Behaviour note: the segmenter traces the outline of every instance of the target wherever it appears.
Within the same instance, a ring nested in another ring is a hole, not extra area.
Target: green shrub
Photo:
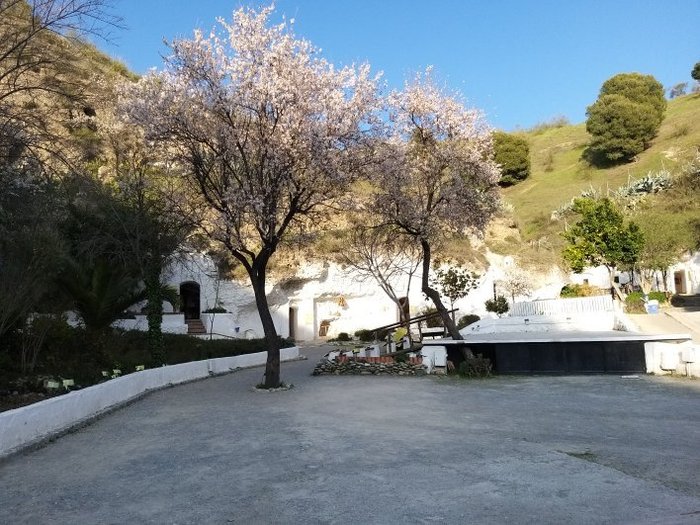
[[[103,380],[102,370],[121,369],[123,373],[133,372],[136,366],[152,364],[147,342],[148,333],[139,331],[110,330],[102,332],[92,332],[79,328],[74,328],[63,323],[52,328],[47,334],[38,357],[33,375],[75,379],[76,385],[87,386]],[[186,335],[163,333],[167,364],[177,364],[192,361],[240,355],[264,351],[268,349],[264,339],[219,339],[207,340]],[[4,367],[0,376],[0,390],[21,376],[20,355],[19,347],[6,348],[4,362],[9,363],[9,367]],[[295,343],[281,338],[281,347],[290,347]]]
[[[369,342],[374,340],[374,333],[372,330],[366,329],[361,329],[354,332],[354,336],[361,341],[365,342]]]
[[[605,82],[601,88],[597,101],[587,108],[586,130],[591,134],[591,140],[586,153],[589,161],[599,165],[610,162],[629,161],[636,155],[649,147],[651,141],[655,136],[663,119],[666,103],[663,86],[651,75],[642,75],[638,73],[617,74]]]
[[[625,308],[628,313],[646,313],[644,295],[642,292],[633,292],[628,294],[625,300]]]
[[[659,304],[664,304],[668,303],[668,297],[666,293],[665,292],[657,291],[653,291],[648,294],[649,301],[650,300],[655,300],[659,302]]]
[[[203,311],[202,313],[227,313],[227,311],[224,307],[218,306],[217,307],[209,308]]]
[[[586,297],[602,295],[607,295],[608,291],[586,284],[567,284],[560,290],[560,298],[567,298]]]
[[[496,131],[493,136],[494,160],[501,168],[501,178],[498,184],[506,187],[516,184],[529,176],[530,172],[529,143],[521,136]]]
[[[337,337],[336,339],[337,341],[344,342],[351,341],[351,338],[348,333],[344,332],[340,332]]]
[[[645,313],[646,311],[644,296],[644,292],[633,292],[628,294],[625,300],[625,308],[628,313]],[[668,296],[663,292],[653,291],[648,294],[648,300],[655,300],[659,302],[659,304],[666,304],[668,301]]]
[[[485,307],[487,311],[495,313],[498,315],[501,315],[509,311],[509,305],[507,299],[503,296],[499,295],[494,299],[490,299],[485,302]]]
[[[481,378],[490,377],[492,374],[492,363],[488,358],[484,358],[482,354],[478,354],[474,357],[468,358],[459,365],[458,374],[464,378]]]
[[[460,331],[463,328],[480,320],[480,316],[473,314],[468,314],[463,316],[458,320],[457,327]]]

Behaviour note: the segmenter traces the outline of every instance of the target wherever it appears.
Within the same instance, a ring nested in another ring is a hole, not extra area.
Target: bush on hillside
[[[585,155],[591,163],[602,165],[612,163],[629,161],[647,148],[657,133],[663,118],[667,103],[664,94],[664,88],[653,76],[633,73],[615,75],[602,85],[597,101],[587,109],[587,117],[586,128],[592,137]]]
[[[513,185],[527,178],[530,173],[530,154],[528,142],[522,137],[515,135],[502,132],[495,132],[493,136],[494,158],[495,162],[501,167],[501,178],[498,184],[505,187]]]

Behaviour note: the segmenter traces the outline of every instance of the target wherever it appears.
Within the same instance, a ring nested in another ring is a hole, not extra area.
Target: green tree
[[[110,121],[107,116],[102,130],[107,143],[106,152],[107,161],[103,167],[104,173],[108,173],[113,183],[104,199],[104,208],[109,222],[108,229],[117,232],[118,254],[124,262],[132,261],[144,283],[147,302],[148,340],[150,353],[155,365],[167,362],[161,328],[163,315],[162,303],[170,298],[162,282],[165,271],[169,265],[181,252],[184,244],[198,222],[200,200],[191,192],[185,191],[178,171],[169,163],[160,161],[165,157],[162,151],[145,141],[140,129],[129,125],[118,117]]]
[[[678,261],[682,253],[689,248],[692,248],[692,232],[685,221],[685,217],[666,213],[657,214],[647,212],[640,214],[639,220],[640,227],[644,235],[644,246],[640,253],[637,265],[637,270],[641,279],[641,284],[645,293],[649,292],[655,284],[655,277],[658,271],[663,275],[663,282],[665,287],[668,269],[671,265]]]
[[[620,95],[634,102],[654,108],[659,124],[661,123],[667,104],[664,94],[664,87],[651,75],[644,75],[637,73],[622,73],[614,76],[604,82],[601,88],[599,96],[612,95]]]
[[[644,244],[644,237],[638,225],[633,222],[625,223],[622,213],[617,210],[611,200],[606,198],[600,200],[581,198],[574,201],[573,211],[579,215],[580,219],[562,234],[568,243],[563,252],[563,257],[574,272],[579,273],[587,266],[606,266],[612,283],[615,272],[618,267],[632,268],[637,261]]]
[[[653,76],[631,73],[616,75],[604,83],[596,102],[587,108],[586,130],[591,134],[591,141],[585,154],[591,162],[599,164],[613,162],[628,161],[648,147],[651,141],[656,135],[661,124],[666,106],[663,86]]]
[[[700,62],[697,62],[694,66],[690,76],[696,81],[700,82]]]
[[[168,177],[132,150],[127,148],[127,154],[115,156],[126,160],[110,163],[104,173],[111,177],[107,183],[88,175],[77,176],[67,183],[71,212],[66,235],[72,242],[71,256],[64,263],[63,288],[69,292],[86,324],[99,329],[109,326],[124,309],[141,300],[147,300],[146,310],[149,334],[149,348],[154,364],[158,365],[166,362],[161,330],[163,301],[176,302],[162,282],[162,275],[191,230],[193,218],[185,206],[175,206],[174,198],[168,191]],[[99,323],[94,323],[84,315],[84,310],[99,310],[93,306],[81,309],[78,302],[88,303],[93,300],[99,302],[104,313],[99,315]],[[91,279],[81,281],[78,277],[81,272]]]
[[[454,310],[454,303],[458,300],[466,296],[469,292],[477,287],[479,283],[480,275],[475,272],[471,272],[461,267],[451,265],[446,268],[437,267],[434,271],[434,277],[433,282],[440,294],[448,299],[450,303],[450,309]],[[455,314],[453,310],[452,315],[453,322],[455,319]]]
[[[529,144],[524,138],[513,134],[498,131],[493,134],[494,160],[501,168],[501,177],[499,183],[502,186],[511,186],[527,178],[530,173],[530,163]]]
[[[488,312],[496,313],[499,317],[504,314],[508,312],[510,307],[505,296],[499,295],[494,298],[495,299],[490,299],[485,302],[485,307]]]
[[[7,333],[21,328],[26,324],[29,314],[40,309],[45,312],[51,299],[56,297],[53,281],[57,270],[55,261],[64,250],[64,243],[57,227],[61,220],[62,212],[55,183],[49,180],[41,173],[15,165],[4,165],[0,164],[0,241],[0,344]]]
[[[655,115],[647,106],[632,101],[620,95],[605,95],[597,100],[587,111],[588,119],[585,127],[592,137],[586,153],[590,161],[596,164],[602,164],[609,162],[628,161],[644,150],[655,135],[658,128]]]

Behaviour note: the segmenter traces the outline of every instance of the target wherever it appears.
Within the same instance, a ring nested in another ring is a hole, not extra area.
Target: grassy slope
[[[663,168],[675,172],[700,145],[700,95],[689,95],[670,101],[665,118],[658,135],[650,148],[641,154],[635,162],[605,169],[592,168],[580,159],[588,140],[584,124],[552,128],[524,133],[531,147],[532,173],[528,180],[503,191],[504,199],[514,207],[513,214],[524,240],[549,239],[554,246],[560,245],[556,233],[562,229],[561,223],[549,221],[551,213],[584,190],[591,187],[604,191],[608,188],[613,190],[633,179],[646,175],[648,171]]]

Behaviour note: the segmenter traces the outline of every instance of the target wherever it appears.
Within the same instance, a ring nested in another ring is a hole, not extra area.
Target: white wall
[[[647,369],[647,373],[652,373],[661,375],[670,374],[689,375],[695,377],[700,377],[700,346],[694,345],[692,341],[687,341],[679,344],[659,342],[651,342],[645,343],[645,357]]]
[[[163,318],[161,326],[162,331],[166,333],[186,334],[188,329],[184,319],[184,314],[175,313],[171,314],[163,314]],[[136,314],[134,319],[120,319],[111,324],[112,326],[118,328],[126,330],[133,330],[148,331],[148,324],[146,315]]]
[[[335,264],[307,263],[301,261],[293,280],[277,282],[270,278],[266,292],[277,331],[283,337],[289,337],[289,308],[296,309],[296,340],[317,340],[321,320],[331,320],[328,336],[335,337],[341,332],[352,334],[357,330],[374,328],[398,321],[397,307],[371,279],[362,280],[348,269]],[[231,313],[224,316],[218,313],[215,332],[236,337],[263,337],[263,331],[251,287],[245,282],[222,281],[219,285],[218,303]],[[567,282],[582,283],[587,278],[590,286],[609,288],[608,270],[602,267],[588,268],[581,274],[564,274],[556,268],[545,274],[532,274],[532,292],[526,297],[516,297],[516,300],[558,298],[561,287]],[[457,317],[471,313],[488,318],[484,303],[493,296],[493,285],[503,278],[510,265],[514,264],[513,258],[488,253],[489,265],[482,278],[480,286],[454,305],[459,309]],[[170,284],[176,287],[186,280],[200,283],[202,310],[216,305],[216,273],[210,260],[202,256],[192,256],[190,261],[172,268]],[[420,289],[420,273],[413,278],[409,299],[411,315],[416,315],[427,303]],[[607,329],[608,321],[595,320],[596,329]],[[407,282],[406,278],[396,286],[397,290],[405,290]]]
[[[686,294],[700,294],[700,251],[688,256],[684,260],[670,267],[668,274],[668,289],[676,293],[680,293],[675,284],[674,279],[675,272],[679,271],[683,271],[684,284]]]
[[[25,447],[65,431],[143,394],[148,391],[207,377],[211,375],[229,372],[237,368],[262,365],[266,362],[267,351],[252,354],[193,362],[151,369],[126,375],[97,385],[52,398],[27,406],[0,413],[0,457],[10,454]],[[280,349],[280,357],[283,362],[300,357],[298,347]]]
[[[587,281],[590,286],[601,288],[610,288],[610,280],[609,273],[606,267],[602,266],[585,268],[583,272],[578,274],[572,272],[569,276],[571,283],[582,285]]]

